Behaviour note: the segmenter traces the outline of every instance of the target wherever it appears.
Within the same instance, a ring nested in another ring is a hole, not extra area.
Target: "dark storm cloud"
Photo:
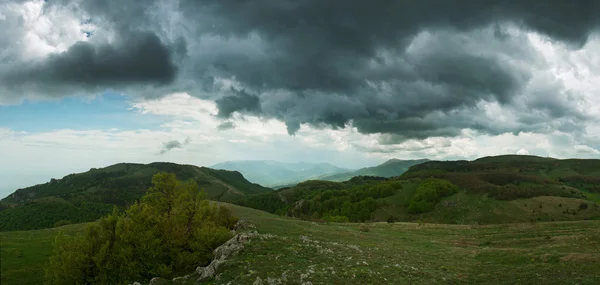
[[[227,118],[237,112],[284,120],[291,135],[304,123],[320,127],[343,128],[350,123],[363,133],[386,133],[396,140],[458,135],[463,128],[470,128],[486,133],[529,131],[548,131],[547,121],[558,121],[564,128],[578,125],[587,118],[572,107],[576,96],[564,96],[564,86],[552,90],[539,83],[533,90],[530,82],[547,66],[523,34],[510,33],[507,26],[534,31],[574,48],[581,47],[600,22],[600,0],[565,1],[468,0],[460,1],[436,0],[408,1],[322,1],[318,0],[208,1],[182,0],[175,2],[113,0],[109,1],[61,0],[46,5],[68,9],[90,17],[91,21],[123,38],[132,33],[149,35],[114,46],[78,44],[64,54],[53,55],[41,62],[30,63],[18,68],[9,76],[0,74],[0,80],[10,78],[14,90],[34,88],[38,89],[80,86],[122,87],[129,92],[147,96],[148,85],[164,84],[162,91],[185,91],[216,100],[220,118]],[[505,126],[493,122],[482,103],[497,103],[517,117],[515,125]],[[242,87],[235,89],[218,87],[221,79],[232,80]],[[58,76],[50,73],[62,70],[66,71]]]
[[[258,97],[247,93],[243,90],[238,90],[232,89],[232,95],[228,95],[215,101],[219,110],[218,117],[224,118],[228,118],[235,112],[241,111],[245,113],[255,114],[260,112],[260,105]]]
[[[224,1],[214,2],[182,1],[183,10],[197,26],[199,34],[216,34],[229,38],[243,39],[254,38],[262,53],[251,53],[236,50],[216,51],[215,61],[207,63],[217,75],[236,79],[260,98],[262,115],[284,120],[290,133],[295,133],[302,123],[343,127],[350,122],[362,133],[395,133],[397,138],[423,138],[431,136],[451,136],[459,134],[461,128],[470,128],[489,133],[505,132],[507,128],[486,122],[486,114],[477,106],[481,101],[494,102],[509,106],[524,98],[525,87],[536,70],[531,68],[544,69],[543,63],[528,45],[528,40],[510,35],[502,26],[507,23],[536,31],[576,48],[585,43],[589,34],[598,27],[600,1],[421,1],[417,2],[387,1],[375,4],[364,1],[340,2],[316,1],[270,1],[250,2]],[[518,109],[515,115],[528,114],[532,109],[541,113],[539,118],[545,120],[572,116],[574,121],[582,119],[580,114],[556,110],[562,106],[546,99]],[[515,132],[538,129],[524,123],[509,131]],[[420,46],[414,47],[416,37],[431,31]],[[225,115],[236,109],[220,103],[219,107]],[[572,103],[565,101],[564,110]],[[199,13],[206,17],[190,17]],[[270,92],[283,95],[265,95]]]
[[[0,79],[5,88],[18,90],[22,88],[29,88],[28,84],[34,84],[42,94],[46,90],[63,86],[88,88],[92,89],[101,86],[109,88],[133,84],[167,84],[175,78],[176,68],[171,61],[171,53],[167,46],[163,45],[157,36],[149,32],[128,33],[127,38],[122,39],[115,45],[100,45],[96,46],[86,42],[78,42],[62,53],[53,54],[42,60],[15,67]]]

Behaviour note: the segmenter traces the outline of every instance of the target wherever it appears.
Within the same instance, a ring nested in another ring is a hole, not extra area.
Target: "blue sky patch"
[[[113,128],[117,128],[121,130],[148,129],[152,130],[159,129],[160,124],[164,122],[162,118],[153,115],[139,114],[132,110],[128,110],[132,104],[129,97],[114,92],[107,92],[93,98],[69,97],[56,100],[38,101],[25,101],[19,105],[0,106],[0,128],[7,128],[15,131],[38,132],[62,129],[87,130],[107,130]]]

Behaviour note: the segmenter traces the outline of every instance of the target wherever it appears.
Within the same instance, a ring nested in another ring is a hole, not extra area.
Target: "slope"
[[[275,161],[257,160],[250,160],[244,161],[241,160],[237,161],[230,161],[217,164],[210,166],[211,168],[238,171],[242,173],[248,180],[263,185],[272,186],[286,184],[297,183],[315,177],[350,171],[349,169],[343,168],[327,163],[308,163],[304,162],[288,163]]]
[[[545,158],[533,156],[513,155],[502,155],[504,156],[486,157],[472,161],[433,161],[414,166],[401,176],[405,178],[423,177],[436,177],[445,179],[473,193],[484,193],[502,200],[508,200],[545,195],[581,198],[585,197],[596,201],[600,192],[600,160],[594,159],[567,159],[563,160],[551,158]]]
[[[269,192],[272,190],[249,182],[238,172],[213,169],[188,165],[182,165],[171,163],[158,163],[142,164],[122,163],[103,168],[95,169],[82,173],[68,175],[61,179],[53,179],[47,183],[20,189],[0,201],[0,231],[13,230],[23,230],[52,227],[57,223],[62,224],[92,221],[110,212],[113,206],[124,207],[139,199],[151,185],[151,178],[155,173],[162,172],[175,173],[180,180],[194,180],[206,193],[209,199],[218,200],[232,197]]]
[[[391,159],[377,166],[364,168],[354,171],[342,173],[331,175],[327,175],[316,178],[320,180],[333,181],[345,181],[350,179],[356,176],[367,176],[390,177],[396,176],[400,175],[409,169],[409,167],[429,161],[428,159],[408,160]]]
[[[258,277],[266,284],[269,278],[274,282],[280,281],[284,284],[300,284],[308,281],[314,284],[485,284],[598,284],[600,280],[600,257],[597,241],[600,237],[600,221],[554,222],[531,224],[475,226],[407,223],[376,223],[363,226],[358,224],[314,223],[269,214],[261,211],[233,205],[228,205],[237,216],[253,224],[261,236],[245,244],[241,252],[220,266],[217,273],[221,280],[210,280],[207,284],[255,284]],[[20,232],[2,232],[1,277],[2,284],[26,285],[43,283],[44,269],[48,257],[52,252],[52,241],[59,230],[71,234],[84,230],[84,225],[71,225],[59,228]],[[195,279],[193,274],[186,283],[177,283],[162,279],[154,284],[194,284]]]

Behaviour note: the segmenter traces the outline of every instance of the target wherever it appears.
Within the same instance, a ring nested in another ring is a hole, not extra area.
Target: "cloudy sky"
[[[270,159],[284,161],[330,162],[345,167],[354,168],[373,165],[390,158],[470,159],[496,154],[531,154],[556,157],[600,158],[600,1],[425,0],[415,1],[350,1],[294,0],[218,1],[52,0],[42,1],[7,0],[0,2],[0,197],[16,188],[119,162],[169,161],[202,165],[237,159]]]

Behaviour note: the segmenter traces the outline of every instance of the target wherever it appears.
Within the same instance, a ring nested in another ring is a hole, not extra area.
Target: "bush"
[[[129,284],[135,281],[146,281],[155,276],[167,277],[176,272],[193,270],[196,266],[206,264],[212,259],[212,250],[231,237],[230,230],[237,221],[228,209],[209,203],[194,182],[180,183],[173,174],[159,173],[152,178],[153,184],[141,201],[134,204],[125,213],[119,213],[116,207],[110,215],[88,226],[84,234],[71,237],[60,234],[56,237],[54,253],[46,270],[46,284]]]
[[[325,216],[323,219],[328,222],[342,223],[346,223],[350,222],[349,218],[345,216]]]

